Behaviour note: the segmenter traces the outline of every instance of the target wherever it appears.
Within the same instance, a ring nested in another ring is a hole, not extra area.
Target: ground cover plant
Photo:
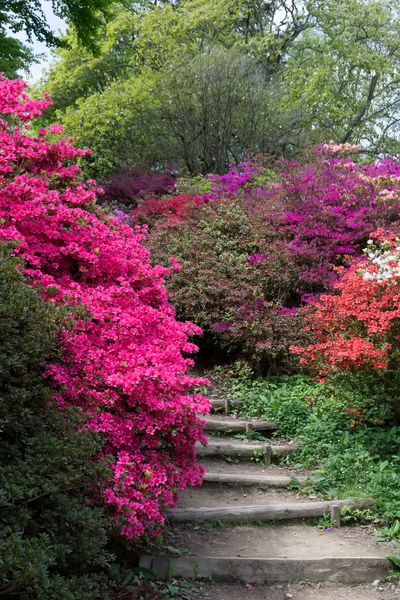
[[[13,254],[21,258],[27,281],[40,291],[42,298],[48,302],[67,306],[74,322],[74,328],[61,331],[59,342],[63,352],[63,361],[48,365],[47,373],[55,388],[55,397],[60,407],[78,406],[89,416],[89,429],[99,433],[104,442],[103,453],[112,457],[110,479],[103,493],[104,500],[120,532],[129,539],[159,528],[163,524],[162,507],[175,504],[178,491],[187,485],[195,485],[200,481],[202,471],[195,461],[195,442],[204,438],[197,414],[208,410],[208,400],[190,392],[201,380],[188,376],[187,371],[192,362],[187,356],[196,348],[187,338],[200,330],[191,323],[178,323],[165,291],[163,277],[168,275],[170,269],[150,266],[148,251],[142,246],[143,234],[97,208],[96,203],[97,189],[94,181],[83,182],[73,160],[89,151],[75,149],[69,140],[58,138],[63,129],[57,125],[39,129],[37,137],[28,133],[29,121],[49,105],[48,99],[30,100],[21,81],[0,79],[0,143],[3,151],[0,157],[0,239],[15,243]],[[171,269],[178,269],[179,265],[172,260]]]
[[[389,539],[389,531],[400,516],[400,495],[398,484],[400,473],[399,449],[400,445],[400,426],[392,413],[384,423],[374,420],[359,422],[354,420],[366,405],[382,405],[382,395],[376,390],[370,388],[368,380],[359,381],[345,376],[321,383],[313,380],[309,375],[295,375],[265,379],[250,377],[231,380],[233,394],[243,401],[241,412],[244,416],[276,421],[279,425],[278,436],[293,440],[299,445],[299,450],[289,462],[294,469],[293,473],[296,477],[296,469],[308,469],[313,472],[314,482],[306,491],[314,490],[326,497],[371,497],[377,500],[376,508],[357,517],[373,521],[379,529],[384,528],[382,535]],[[399,541],[400,537],[396,533],[391,536]]]

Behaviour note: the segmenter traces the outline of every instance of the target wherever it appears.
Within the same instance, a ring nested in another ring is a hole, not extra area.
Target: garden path
[[[367,499],[352,499],[327,501],[313,494],[304,494],[299,491],[312,478],[312,474],[282,466],[282,459],[294,451],[296,446],[290,441],[278,440],[273,436],[276,424],[236,418],[237,402],[213,400],[213,415],[204,418],[208,445],[198,447],[198,455],[206,470],[202,487],[183,492],[177,509],[166,512],[169,523],[163,545],[173,550],[162,555],[142,556],[140,562],[142,567],[150,568],[160,579],[175,577],[189,579],[203,578],[212,582],[210,596],[216,600],[237,600],[248,596],[256,600],[264,598],[274,600],[295,597],[290,590],[295,590],[297,600],[340,598],[356,600],[368,600],[373,597],[384,600],[400,599],[398,586],[381,587],[390,566],[385,556],[394,549],[390,544],[375,542],[372,526],[339,526],[319,530],[312,519],[330,517],[339,525],[339,512],[344,505],[366,507],[372,502]],[[335,586],[336,596],[330,596],[332,589],[323,585]],[[294,587],[292,582],[304,582]]]

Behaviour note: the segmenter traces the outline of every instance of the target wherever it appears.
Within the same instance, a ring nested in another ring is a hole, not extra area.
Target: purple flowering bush
[[[170,173],[164,171],[160,172],[156,172],[144,165],[139,165],[132,168],[127,167],[116,173],[104,187],[104,194],[100,199],[101,203],[122,205],[130,209],[134,209],[142,199],[148,197],[160,197],[173,191],[177,183]]]
[[[295,166],[281,174],[281,181],[269,191],[272,196],[280,195],[285,208],[283,215],[278,217],[277,223],[286,233],[289,249],[299,270],[298,290],[304,303],[317,298],[320,293],[331,290],[337,281],[336,266],[349,266],[354,258],[361,255],[370,234],[379,227],[391,228],[399,222],[400,206],[397,194],[400,184],[400,165],[392,159],[366,165],[356,163],[348,157],[338,156],[330,154],[330,144],[318,149],[314,161],[304,166]],[[388,195],[384,190],[394,193]]]

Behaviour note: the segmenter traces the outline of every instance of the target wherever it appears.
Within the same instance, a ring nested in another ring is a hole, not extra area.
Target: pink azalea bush
[[[91,415],[90,427],[106,439],[105,451],[111,458],[112,475],[104,496],[123,535],[132,539],[148,530],[157,531],[163,522],[162,508],[176,503],[178,490],[201,481],[202,470],[195,462],[195,442],[203,439],[198,413],[208,412],[208,400],[192,391],[204,380],[187,376],[188,367],[194,362],[185,355],[197,349],[187,338],[201,331],[194,324],[177,322],[164,287],[163,277],[168,275],[169,268],[149,265],[149,254],[142,244],[144,233],[141,228],[133,229],[120,220],[104,213],[95,204],[99,190],[93,180],[85,184],[80,178],[80,170],[72,161],[90,151],[75,149],[69,140],[55,138],[63,129],[56,125],[40,130],[38,136],[28,135],[29,121],[40,114],[50,103],[47,96],[41,100],[29,100],[22,81],[0,79],[0,238],[15,244],[14,252],[25,260],[25,274],[46,300],[67,305],[74,320],[74,329],[66,328],[60,341],[64,357],[61,364],[49,365],[48,370],[60,406],[78,405]],[[179,265],[171,258],[172,268],[179,269]]]

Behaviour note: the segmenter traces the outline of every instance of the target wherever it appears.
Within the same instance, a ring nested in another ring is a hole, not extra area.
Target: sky
[[[40,77],[43,68],[47,65],[50,58],[50,48],[47,48],[45,44],[36,40],[31,44],[27,43],[26,37],[22,32],[16,37],[32,48],[35,54],[45,54],[45,58],[40,63],[32,65],[30,76],[27,80],[30,84],[36,82]],[[67,26],[66,23],[55,15],[52,10],[51,1],[41,0],[41,5],[47,21],[50,27],[54,32],[65,31]]]

